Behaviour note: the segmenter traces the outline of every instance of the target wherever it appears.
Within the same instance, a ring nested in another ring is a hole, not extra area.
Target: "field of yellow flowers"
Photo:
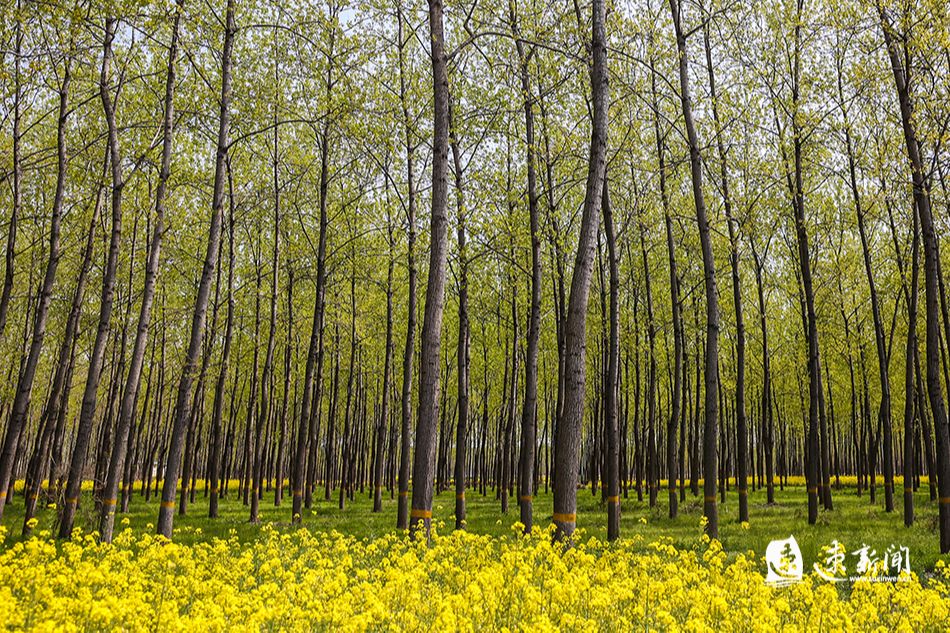
[[[76,533],[71,541],[56,543],[46,531],[1,549],[0,566],[0,629],[13,630],[217,631],[222,630],[557,630],[693,630],[697,631],[856,630],[907,631],[946,630],[950,623],[950,571],[941,561],[925,582],[859,583],[843,588],[806,575],[805,581],[782,589],[768,586],[762,578],[763,563],[752,552],[727,556],[717,541],[698,536],[692,548],[676,549],[667,538],[649,542],[637,537],[611,544],[583,535],[574,547],[564,551],[541,529],[523,537],[516,524],[508,535],[490,536],[457,531],[427,543],[410,541],[403,533],[362,539],[337,533],[315,533],[302,529],[283,533],[264,525],[259,539],[243,542],[234,535],[183,545],[124,528],[113,545],[98,544],[95,534]]]

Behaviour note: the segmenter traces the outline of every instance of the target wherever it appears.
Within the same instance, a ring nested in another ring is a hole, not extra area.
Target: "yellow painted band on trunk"
[[[174,508],[176,502],[174,501],[164,501],[160,503],[161,508],[169,509]]]
[[[431,519],[432,515],[431,510],[418,509],[412,508],[410,514],[411,518],[424,519]]]
[[[400,491],[399,494],[400,497],[407,497],[408,495],[408,491]]]
[[[716,503],[717,499],[718,498],[714,495],[710,496],[704,496],[704,502],[715,503]]]
[[[532,502],[533,500],[533,496],[529,495],[521,495],[519,499],[524,502]]]
[[[619,504],[620,500],[620,496],[608,496],[607,498],[607,502],[610,503],[615,504]]]
[[[561,523],[576,523],[576,513],[553,513],[553,521]]]
[[[465,493],[463,492],[459,493],[457,493],[455,497],[456,497],[457,500],[464,500],[465,498]]]
[[[116,501],[118,501],[114,498],[110,498],[112,499],[104,499],[101,503],[105,506],[112,506],[116,505]]]

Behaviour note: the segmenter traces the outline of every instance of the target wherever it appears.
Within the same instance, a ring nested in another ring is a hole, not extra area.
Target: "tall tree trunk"
[[[415,260],[416,222],[415,214],[416,200],[414,164],[415,146],[412,139],[412,121],[409,110],[409,96],[407,87],[405,51],[408,41],[403,31],[402,3],[397,3],[397,29],[400,91],[399,95],[402,112],[405,135],[407,190],[407,252],[408,286],[406,339],[403,356],[401,402],[400,455],[399,461],[397,527],[403,529],[409,528],[409,517],[410,437],[411,432],[413,365],[415,352],[417,276]]]
[[[374,486],[374,497],[373,512],[382,512],[382,507],[383,468],[385,461],[383,454],[385,441],[385,436],[390,417],[390,397],[392,378],[393,342],[393,277],[394,269],[393,248],[394,240],[391,220],[387,217],[388,241],[390,249],[388,260],[386,294],[386,338],[384,356],[383,378],[380,413],[376,433],[376,460],[374,466],[373,482]]]
[[[183,447],[188,423],[191,417],[190,398],[193,378],[202,346],[208,305],[212,281],[217,264],[224,202],[225,161],[229,143],[231,84],[231,59],[234,35],[236,31],[234,20],[234,0],[228,0],[227,4],[224,43],[222,58],[222,81],[211,220],[208,235],[208,241],[193,314],[188,348],[178,387],[173,415],[172,430],[169,442],[160,509],[157,524],[157,533],[170,539],[172,534],[175,500]]]
[[[910,527],[914,521],[914,513],[913,480],[916,468],[915,454],[913,441],[914,433],[914,421],[916,410],[915,358],[917,350],[917,341],[916,326],[918,306],[919,242],[919,218],[915,211],[913,222],[912,267],[910,282],[910,300],[908,304],[908,326],[905,359],[905,404],[903,469],[904,491],[904,525]],[[928,474],[933,477],[932,471],[928,470]]]
[[[271,281],[270,314],[267,346],[261,380],[261,393],[254,444],[253,488],[251,494],[250,520],[253,524],[259,520],[259,506],[265,467],[266,451],[269,441],[265,428],[273,408],[271,391],[276,339],[280,244],[280,222],[281,216],[278,165],[279,138],[278,134],[279,124],[275,105],[274,122],[273,172],[272,182],[274,190],[274,222],[273,247],[271,261]]]
[[[221,493],[220,473],[224,472],[224,478],[227,479],[227,471],[221,468],[222,457],[220,449],[221,437],[221,422],[225,396],[224,392],[230,360],[234,325],[234,204],[233,178],[230,166],[230,161],[226,159],[227,170],[229,211],[228,222],[228,252],[229,262],[227,284],[227,313],[223,347],[218,378],[216,382],[213,406],[208,468],[208,485],[210,489],[209,508],[209,518],[217,518],[219,497]],[[233,401],[230,413],[233,418]],[[236,384],[232,386],[236,390]]]
[[[558,422],[556,436],[554,506],[553,520],[556,527],[555,537],[560,540],[569,539],[576,528],[576,493],[578,474],[581,428],[584,416],[586,388],[586,315],[594,261],[594,256],[606,165],[608,88],[606,29],[606,13],[604,0],[592,0],[591,75],[592,111],[592,126],[587,178],[580,233],[572,278],[567,317],[565,324],[564,365],[564,403]]]
[[[761,423],[766,485],[767,491],[767,503],[775,504],[774,485],[774,428],[771,377],[771,363],[768,334],[765,296],[762,275],[764,264],[763,259],[767,252],[760,256],[755,246],[754,240],[750,238],[750,244],[754,262],[759,313],[759,323],[762,340],[762,370],[763,380],[761,402]]]
[[[358,371],[358,361],[357,352],[358,344],[356,327],[355,266],[355,250],[351,255],[352,268],[350,282],[350,313],[351,319],[350,338],[349,370],[348,372],[346,402],[344,413],[344,426],[341,438],[341,446],[339,504],[339,509],[343,511],[348,485],[352,485],[349,475],[352,458],[351,443],[352,445],[351,428],[356,425],[352,422],[356,415],[355,409],[359,405],[353,404],[355,378]]]
[[[59,108],[57,128],[57,178],[49,231],[49,253],[43,281],[39,291],[28,358],[20,373],[0,458],[0,519],[5,507],[4,496],[7,492],[13,470],[16,447],[23,433],[36,372],[42,351],[51,299],[60,255],[60,233],[66,181],[67,157],[66,132],[71,74],[71,58],[67,55],[62,79],[59,90]],[[42,481],[36,480],[32,491],[25,491],[27,495],[35,493]],[[37,458],[41,460],[45,451],[37,453]],[[52,430],[52,424],[47,420],[48,427]]]
[[[419,402],[416,430],[416,447],[413,468],[412,508],[410,512],[410,533],[423,532],[427,539],[430,532],[437,440],[439,377],[439,355],[443,312],[446,258],[447,254],[447,185],[449,121],[449,96],[443,18],[442,0],[428,0],[434,110],[431,222],[430,227],[430,258],[421,344]]]
[[[317,469],[317,448],[323,389],[323,370],[325,351],[323,333],[325,304],[327,234],[329,223],[328,208],[330,127],[328,116],[323,127],[320,142],[320,175],[319,198],[320,219],[317,252],[317,272],[315,286],[314,310],[307,358],[293,471],[295,482],[293,486],[292,523],[300,523],[303,506],[310,507]],[[326,97],[329,104],[334,84],[332,63],[327,69],[325,85]],[[331,56],[335,40],[331,36],[330,46]]]
[[[454,116],[454,103],[449,95],[449,137],[452,150],[457,204],[457,229],[459,268],[458,287],[458,315],[459,323],[458,330],[457,353],[458,374],[457,381],[458,415],[456,434],[456,457],[454,470],[455,490],[455,529],[464,529],[466,521],[466,477],[468,430],[470,387],[469,371],[470,365],[470,330],[468,312],[468,262],[466,226],[467,218],[467,211],[464,193],[464,175],[462,170],[461,153]]]
[[[749,446],[745,402],[745,329],[742,306],[739,267],[739,253],[738,222],[734,216],[729,185],[727,156],[725,144],[723,140],[723,128],[719,115],[717,91],[708,23],[704,21],[703,32],[709,83],[721,176],[721,189],[730,245],[730,263],[732,280],[733,300],[736,323],[736,380],[735,403],[736,429],[736,458],[739,502],[738,506],[740,523],[749,521],[748,500],[748,466],[747,451]]]
[[[913,123],[914,115],[908,76],[895,41],[897,37],[883,6],[880,9],[880,21],[891,64],[898,96],[905,144],[912,171],[913,194],[917,209],[923,238],[926,324],[926,366],[927,390],[933,415],[937,448],[937,472],[937,476],[939,492],[940,553],[950,552],[950,429],[940,382],[940,314],[938,308],[939,283],[937,265],[938,251],[934,220],[931,209],[929,185],[920,151],[920,146]]]
[[[880,439],[883,443],[883,471],[885,483],[885,512],[892,512],[894,508],[893,490],[894,484],[894,468],[892,452],[891,422],[891,396],[888,366],[889,356],[887,350],[886,335],[881,315],[880,304],[875,283],[865,221],[865,214],[858,186],[857,171],[850,129],[850,124],[847,109],[844,104],[842,70],[839,63],[837,78],[838,93],[844,124],[844,132],[849,174],[849,182],[860,235],[864,265],[869,287],[878,361],[881,396],[880,407],[878,416],[883,432]],[[907,400],[913,402],[912,389]]]
[[[170,169],[174,129],[174,94],[176,78],[175,66],[177,61],[180,18],[184,0],[178,0],[173,25],[166,72],[166,86],[164,98],[164,115],[161,165],[156,193],[154,226],[148,250],[143,293],[131,360],[121,403],[103,496],[100,518],[100,540],[109,543],[112,539],[119,480],[125,464],[128,438],[137,402],[147,342],[152,306],[160,263],[161,243],[165,230],[164,223],[165,201]]]
[[[646,226],[640,217],[640,235],[641,255],[644,273],[645,300],[647,315],[648,365],[643,435],[645,439],[644,447],[641,451],[649,497],[649,507],[655,507],[658,495],[657,481],[658,463],[656,430],[657,408],[657,369],[656,346],[656,323],[654,318],[652,284],[646,244]]]
[[[654,115],[653,119],[658,161],[661,201],[663,209],[669,267],[671,303],[673,322],[674,353],[673,382],[670,407],[670,416],[667,425],[667,439],[666,456],[668,467],[669,518],[676,518],[678,511],[678,498],[676,492],[677,471],[683,466],[677,463],[677,427],[682,417],[682,385],[684,352],[683,339],[682,309],[679,291],[679,282],[673,233],[673,226],[666,180],[665,139],[660,130],[659,111],[656,89],[656,75],[652,70],[654,63],[651,59],[651,87]],[[685,441],[685,432],[680,439],[682,445]]]
[[[532,264],[531,289],[531,304],[528,322],[525,367],[525,396],[522,407],[519,488],[520,519],[526,534],[533,528],[533,504],[537,434],[538,358],[540,331],[542,281],[539,198],[536,169],[534,104],[528,62],[534,51],[526,52],[520,29],[514,0],[508,1],[510,23],[518,58],[525,122],[525,138],[527,181]]]
[[[704,483],[704,515],[707,520],[706,530],[711,538],[718,538],[718,512],[716,494],[718,475],[717,441],[719,434],[719,410],[717,396],[719,389],[719,357],[718,353],[719,313],[714,261],[709,223],[707,217],[702,186],[702,167],[699,143],[693,119],[688,70],[687,37],[681,22],[681,0],[670,0],[671,11],[677,43],[679,67],[680,96],[689,147],[692,189],[702,252],[707,315],[705,373],[705,414],[703,447]]]
[[[609,198],[608,183],[605,175],[602,198],[602,205],[607,242],[610,275],[609,284],[609,326],[608,359],[604,400],[607,436],[606,441],[607,463],[606,477],[607,483],[608,540],[616,540],[620,534],[620,437],[617,396],[619,387],[619,265],[614,220]],[[675,504],[675,490],[672,494]],[[671,481],[676,481],[673,474]]]
[[[67,538],[71,535],[75,514],[79,499],[84,467],[93,426],[99,383],[109,331],[113,304],[116,273],[121,238],[123,177],[121,156],[118,137],[118,128],[115,118],[115,106],[110,87],[113,53],[112,46],[117,21],[113,18],[106,18],[99,91],[108,127],[108,140],[112,178],[112,228],[106,266],[104,272],[97,332],[90,359],[75,443],[71,458],[64,506],[60,524],[59,538]]]
[[[805,222],[802,153],[803,143],[798,114],[800,106],[801,22],[804,0],[798,0],[794,32],[791,87],[792,93],[792,108],[791,123],[792,129],[793,163],[790,169],[785,155],[784,140],[780,139],[787,186],[791,197],[795,224],[798,255],[802,288],[802,313],[804,330],[807,341],[807,362],[809,381],[809,396],[807,420],[806,464],[806,478],[808,501],[808,515],[809,525],[817,521],[819,504],[824,498],[821,476],[820,423],[819,400],[821,392],[819,349],[809,245]]]
[[[14,78],[12,141],[12,158],[13,162],[12,187],[12,209],[8,228],[5,252],[5,269],[2,290],[0,294],[0,337],[4,335],[12,290],[14,283],[14,273],[17,232],[22,206],[22,161],[21,138],[22,102],[23,98],[21,70],[22,58],[23,31],[21,11],[21,0],[17,0],[16,5],[17,16],[14,31]],[[6,489],[5,485],[0,487],[0,506],[2,506]]]

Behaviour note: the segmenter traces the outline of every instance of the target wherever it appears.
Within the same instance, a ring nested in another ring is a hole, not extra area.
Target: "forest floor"
[[[823,558],[823,549],[838,540],[849,554],[867,545],[882,557],[891,545],[909,548],[912,571],[919,573],[931,570],[939,558],[950,563],[950,556],[940,556],[937,526],[937,503],[929,501],[927,485],[923,484],[915,495],[916,522],[908,529],[903,524],[902,497],[895,498],[895,512],[885,513],[883,489],[879,484],[876,504],[871,504],[866,490],[858,497],[852,478],[833,491],[834,511],[821,511],[816,526],[808,526],[805,486],[791,485],[782,490],[775,488],[776,504],[768,505],[765,489],[749,490],[749,524],[739,523],[736,488],[728,490],[725,503],[720,503],[720,538],[724,550],[731,555],[751,550],[761,559],[770,541],[795,536],[807,563]],[[262,497],[260,524],[248,522],[248,511],[232,482],[228,496],[220,500],[218,520],[207,518],[208,503],[201,482],[186,516],[176,515],[174,541],[190,543],[235,535],[242,541],[257,539],[264,524],[282,531],[291,531],[290,500],[286,495],[281,507],[275,507],[273,489]],[[656,506],[650,509],[647,494],[641,503],[633,488],[622,502],[621,537],[640,537],[647,543],[668,536],[677,548],[690,549],[701,535],[702,497],[694,497],[688,492],[677,519],[668,518],[667,491],[661,489]],[[336,531],[360,538],[371,539],[395,532],[396,500],[385,490],[382,513],[373,513],[369,489],[347,501],[344,511],[338,508],[339,490],[331,491],[331,500],[324,500],[324,488],[319,489],[312,508],[304,511],[302,525],[314,533]],[[468,510],[467,527],[472,533],[498,535],[509,533],[518,518],[518,504],[512,499],[508,514],[500,513],[500,502],[490,490],[486,496],[471,490],[467,492]],[[606,506],[588,488],[578,491],[578,527],[585,537],[606,538]],[[147,503],[136,485],[128,513],[117,515],[117,531],[125,517],[134,533],[153,532],[159,504],[155,495]],[[454,528],[454,489],[438,494],[433,505],[434,526],[442,534]],[[2,523],[8,533],[0,548],[21,540],[23,501],[18,493],[4,512]],[[98,517],[90,492],[85,492],[75,524],[87,532],[97,528]],[[554,499],[542,487],[535,499],[536,524],[547,528]],[[55,534],[56,508],[49,508],[39,511],[35,535],[47,530]]]

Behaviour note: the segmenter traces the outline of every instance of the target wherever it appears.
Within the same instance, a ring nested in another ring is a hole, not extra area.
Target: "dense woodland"
[[[945,399],[950,387],[950,316],[940,246],[950,224],[950,13],[943,0],[796,0],[733,2],[714,0],[419,2],[412,0],[198,2],[7,0],[0,9],[0,169],[4,273],[0,298],[1,504],[26,504],[24,532],[39,503],[57,503],[62,538],[71,535],[82,484],[91,480],[103,541],[132,495],[157,498],[158,532],[170,537],[176,512],[217,513],[219,498],[242,499],[253,522],[262,503],[282,505],[295,522],[315,498],[400,500],[393,525],[428,531],[434,492],[455,490],[457,527],[465,525],[465,494],[494,494],[503,513],[517,505],[526,528],[552,518],[562,539],[574,531],[578,489],[602,495],[611,539],[618,536],[621,499],[634,496],[670,508],[701,494],[710,535],[717,536],[719,502],[734,494],[740,520],[748,520],[748,488],[773,490],[804,474],[801,503],[814,523],[839,493],[865,495],[908,525],[914,521],[913,490],[923,485],[938,508],[941,552],[950,551],[950,440]],[[555,507],[533,506],[535,492],[552,488]],[[844,475],[857,477],[857,487],[840,488]]]

